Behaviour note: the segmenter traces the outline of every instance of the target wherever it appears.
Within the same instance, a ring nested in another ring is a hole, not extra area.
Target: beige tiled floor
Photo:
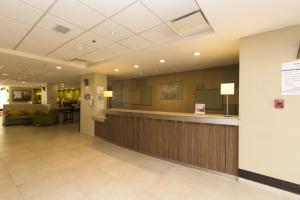
[[[78,134],[77,125],[68,124],[50,127],[36,127],[24,126],[0,127],[0,200],[78,200],[187,200],[285,200],[295,198],[296,196],[288,196],[283,193],[275,194],[244,182],[238,182],[232,179],[223,177],[143,155],[114,145],[97,138]]]

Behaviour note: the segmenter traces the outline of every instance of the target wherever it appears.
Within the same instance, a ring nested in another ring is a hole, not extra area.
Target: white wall
[[[41,103],[44,104],[48,104],[52,106],[50,107],[56,107],[57,105],[57,84],[53,84],[47,83],[42,85],[42,90]],[[45,90],[43,90],[43,87],[45,87]]]
[[[240,44],[240,111],[239,168],[300,184],[300,100],[300,96],[281,96],[281,63],[295,60],[300,42],[300,26],[296,26],[280,30],[251,36],[241,39]],[[285,109],[280,110],[273,108],[273,101],[277,98],[283,98],[285,101]]]
[[[102,86],[106,91],[107,87],[107,76],[102,74],[90,74],[82,76],[81,81],[81,102],[80,123],[80,132],[84,134],[94,135],[94,123],[93,116],[100,116],[104,115],[104,113],[100,111],[97,112],[96,107],[96,94],[97,86]],[[92,98],[93,102],[91,106],[91,102],[85,99],[84,96],[86,94],[90,94]],[[87,88],[84,83],[84,79],[88,79],[89,81],[89,85]]]

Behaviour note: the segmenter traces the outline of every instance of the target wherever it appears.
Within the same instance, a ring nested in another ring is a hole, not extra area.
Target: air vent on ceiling
[[[88,66],[87,65],[91,64],[89,61],[81,59],[74,59],[70,61],[77,64]]]
[[[170,22],[169,24],[172,29],[181,36],[184,36],[182,37],[198,34],[200,33],[212,31],[211,27],[201,12],[202,11],[196,11],[176,19]]]
[[[71,29],[70,29],[66,27],[61,25],[56,25],[58,26],[55,26],[53,30],[54,30],[60,33],[64,34],[68,33]]]

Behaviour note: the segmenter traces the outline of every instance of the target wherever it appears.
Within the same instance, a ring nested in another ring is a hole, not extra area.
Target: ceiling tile
[[[118,44],[113,44],[109,46],[108,46],[96,51],[81,57],[82,59],[87,60],[92,62],[96,62],[107,59],[122,55],[130,51],[129,49]]]
[[[70,42],[56,50],[50,54],[48,55],[51,57],[52,57],[65,60],[71,60],[93,51],[97,49],[88,45],[82,44],[78,42],[74,41],[72,41]]]
[[[17,0],[1,0],[0,2],[0,6],[1,10],[0,15],[8,17],[19,21],[22,22],[32,25],[40,18],[43,13],[42,11],[32,7],[24,3]]]
[[[74,0],[59,0],[55,5],[50,11],[50,13],[65,20],[70,22],[83,28],[88,29],[107,18],[97,12],[95,10],[91,9],[78,1]],[[66,11],[66,8],[72,11]]]
[[[107,45],[112,43],[112,41],[106,39],[98,35],[91,32],[87,32],[82,35],[76,38],[75,40],[84,44],[98,48],[103,48],[101,47],[107,46]],[[92,41],[94,40],[95,42]]]
[[[112,19],[128,28],[133,31],[137,33],[138,33],[162,23],[161,21],[139,2],[138,2],[133,5],[118,14],[112,18]]]
[[[81,54],[76,51],[73,51],[67,48],[62,48],[64,47],[60,48],[54,52],[48,55],[50,57],[62,60],[69,61],[74,59],[83,54]]]
[[[152,43],[144,39],[139,36],[133,36],[133,37],[123,40],[118,43],[120,43],[125,46],[131,49],[136,50],[146,48],[153,45],[152,44]]]
[[[136,0],[110,0],[106,1],[100,0],[79,0],[83,3],[97,10],[108,17],[116,13],[130,4]]]
[[[12,19],[0,16],[0,28],[1,26],[0,33],[1,37],[0,38],[0,47],[9,48],[13,48],[21,39],[31,27],[31,26],[28,25],[24,23],[22,23]]]
[[[26,38],[21,44],[18,48],[18,50],[32,53],[40,55],[44,55],[50,52],[58,47],[68,40],[68,39],[62,36],[57,35],[43,29],[35,28]]]
[[[69,39],[73,38],[77,36],[85,30],[58,18],[50,15],[46,15],[38,24],[37,27],[42,28],[46,30],[55,35],[61,36],[65,37]],[[61,25],[71,30],[65,34],[57,32],[58,31],[53,30],[57,25]]]
[[[108,20],[91,30],[91,32],[93,32],[113,41],[118,41],[129,37],[133,35],[133,33],[126,29],[114,22],[110,20]]]
[[[173,40],[181,38],[170,28],[166,25],[161,25],[159,26],[154,28],[150,30],[144,32],[140,34],[143,37],[154,43],[158,44],[159,43],[167,42]]]
[[[173,20],[190,13],[194,11],[199,10],[199,8],[195,0],[142,0],[143,3],[155,13],[162,19],[165,21],[169,21]]]
[[[45,11],[46,10],[48,9],[50,5],[55,1],[53,0],[19,0],[21,1],[31,5],[35,7]]]

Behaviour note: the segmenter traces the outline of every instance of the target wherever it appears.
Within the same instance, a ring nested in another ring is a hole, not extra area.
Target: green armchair
[[[34,115],[33,116],[33,125],[36,126],[48,126],[53,125],[55,124],[57,120],[57,116],[55,111],[52,110],[47,113],[38,113]]]

